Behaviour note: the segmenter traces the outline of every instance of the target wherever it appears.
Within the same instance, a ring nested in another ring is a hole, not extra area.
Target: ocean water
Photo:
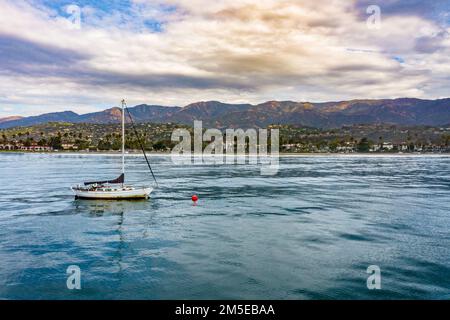
[[[2,154],[0,160],[0,299],[450,299],[450,156],[315,156],[281,157],[278,175],[261,177],[258,165],[174,165],[169,156],[152,156],[151,161],[160,184],[149,201],[97,201],[75,200],[68,186],[85,180],[116,177],[121,169],[118,156],[53,154]],[[152,183],[144,158],[130,155],[127,159],[127,180],[134,183]],[[71,265],[78,265],[81,271],[81,290],[69,290],[66,285],[67,269]],[[368,290],[367,283],[369,265],[378,265],[381,271],[381,290]],[[196,193],[200,199],[195,207],[189,198]]]

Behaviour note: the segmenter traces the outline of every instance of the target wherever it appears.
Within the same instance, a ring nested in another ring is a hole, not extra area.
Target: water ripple
[[[112,155],[90,155],[0,154],[2,160],[0,194],[0,299],[216,299],[448,299],[450,264],[450,157],[418,156],[389,157],[363,156],[317,156],[281,157],[279,173],[275,176],[261,176],[258,165],[197,165],[175,166],[167,156],[151,156],[160,185],[149,201],[90,201],[74,200],[69,187],[86,179],[114,177],[120,170],[120,158]],[[143,158],[129,155],[127,178],[131,183],[151,183]],[[75,292],[66,289],[66,268],[74,263],[82,269],[82,290]],[[380,265],[382,273],[382,290],[368,290],[366,286],[368,265]],[[190,198],[193,193],[200,195],[195,207]]]

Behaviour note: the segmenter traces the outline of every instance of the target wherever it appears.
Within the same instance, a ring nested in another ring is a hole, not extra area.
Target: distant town
[[[346,126],[336,129],[322,129],[284,125],[270,125],[268,129],[275,128],[280,130],[280,152],[285,153],[450,153],[450,127],[412,126],[403,126],[382,124],[376,125],[354,125]],[[121,143],[121,133],[119,124],[94,124],[55,122],[25,127],[18,127],[0,130],[0,151],[9,152],[100,152],[119,151]],[[171,133],[178,128],[185,128],[192,132],[193,128],[186,125],[171,123],[137,123],[136,128],[139,136],[146,150],[152,152],[169,152],[176,143],[171,140]],[[133,134],[127,134],[126,146],[127,150],[138,150],[140,146],[137,137]],[[127,124],[127,133],[132,128]]]

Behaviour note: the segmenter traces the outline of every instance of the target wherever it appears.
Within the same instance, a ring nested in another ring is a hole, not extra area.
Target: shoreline
[[[306,157],[310,156],[317,157],[321,157],[338,156],[349,157],[353,156],[358,157],[408,157],[433,156],[450,157],[450,153],[369,153],[360,153],[356,152],[350,153],[290,153],[280,152],[279,157]],[[81,156],[121,156],[121,152],[95,151],[90,152],[62,151],[57,152],[53,151],[48,152],[42,151],[41,152],[35,151],[10,151],[0,150],[0,154],[17,154],[56,155]],[[171,152],[146,152],[146,156],[171,156]],[[134,151],[126,152],[125,156],[143,156],[142,152]],[[229,156],[239,156],[236,154],[228,155]],[[196,156],[194,153],[189,156]],[[247,153],[243,156],[249,156]],[[223,156],[227,156],[224,152]],[[258,155],[250,155],[254,157]],[[213,154],[208,156],[214,156]]]

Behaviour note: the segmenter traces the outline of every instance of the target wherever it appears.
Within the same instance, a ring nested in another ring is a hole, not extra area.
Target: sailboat
[[[122,100],[122,171],[120,176],[115,179],[110,180],[86,182],[82,185],[73,186],[71,189],[74,193],[76,199],[109,199],[113,200],[132,199],[148,199],[153,189],[152,187],[134,187],[130,185],[125,185],[125,111],[126,105],[125,100]],[[144,149],[143,145],[138,136],[137,135],[139,143],[144,154],[145,159],[155,181],[157,183]],[[136,135],[137,134],[131,115],[127,108],[127,111]]]

